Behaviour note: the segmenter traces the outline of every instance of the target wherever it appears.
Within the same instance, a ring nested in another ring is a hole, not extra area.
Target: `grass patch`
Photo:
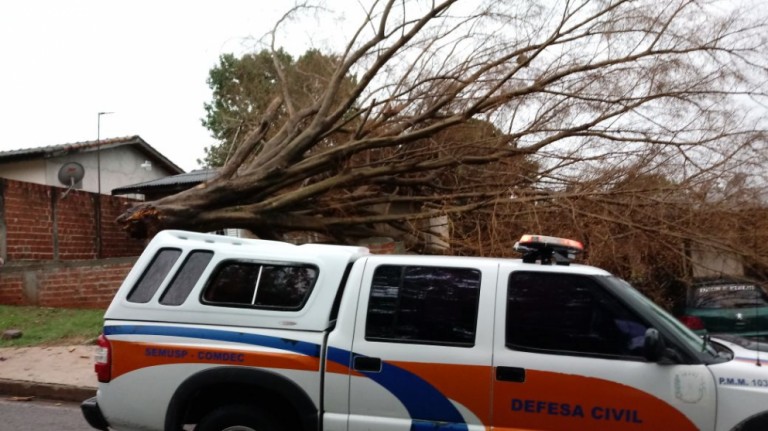
[[[10,340],[0,340],[0,347],[44,346],[82,344],[90,342],[98,336],[102,327],[105,310],[97,309],[73,309],[20,306],[6,306],[0,305],[0,333],[9,329],[20,329],[23,333],[21,338]]]

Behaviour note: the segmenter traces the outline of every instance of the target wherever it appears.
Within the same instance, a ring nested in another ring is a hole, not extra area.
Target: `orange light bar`
[[[553,246],[557,246],[571,248],[579,251],[583,251],[584,247],[582,243],[578,241],[570,239],[549,236],[524,234],[519,241],[519,245],[528,245],[541,244]]]

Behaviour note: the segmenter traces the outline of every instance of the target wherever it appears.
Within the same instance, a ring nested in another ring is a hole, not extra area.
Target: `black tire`
[[[229,405],[214,410],[202,418],[198,425],[195,427],[195,431],[280,431],[277,421],[269,415],[257,408],[243,405]]]
[[[732,431],[761,431],[768,430],[768,411],[752,416],[743,422],[732,429]]]

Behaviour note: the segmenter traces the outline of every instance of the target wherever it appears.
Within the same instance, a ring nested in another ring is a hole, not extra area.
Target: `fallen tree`
[[[406,241],[410,249],[479,254],[507,254],[515,230],[553,229],[598,243],[610,240],[616,230],[596,228],[610,224],[635,232],[660,232],[726,249],[735,249],[726,239],[716,237],[708,224],[681,224],[679,208],[721,204],[727,196],[710,192],[704,200],[692,193],[720,183],[737,184],[750,191],[763,185],[766,148],[765,124],[755,112],[765,100],[766,60],[765,23],[725,2],[678,0],[661,4],[655,1],[486,2],[481,5],[450,0],[436,3],[379,1],[363,12],[360,24],[346,36],[344,47],[322,55],[323,67],[288,69],[279,48],[281,34],[289,34],[292,19],[307,18],[308,3],[293,7],[265,38],[265,49],[273,54],[274,86],[270,99],[222,134],[232,145],[216,179],[176,195],[136,205],[117,219],[132,235],[145,237],[167,227],[206,231],[224,228],[244,228],[263,238],[283,238],[285,234],[310,233],[323,241],[346,242],[382,235]],[[628,190],[622,183],[649,173],[660,173],[666,182]],[[651,217],[638,217],[639,201]],[[311,85],[295,86],[297,73]],[[446,225],[436,235],[434,220]]]

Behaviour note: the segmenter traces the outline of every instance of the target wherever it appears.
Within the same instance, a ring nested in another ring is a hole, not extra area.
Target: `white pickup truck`
[[[600,269],[568,263],[581,246],[577,241],[525,235],[518,245],[524,259],[369,254],[367,248],[240,239],[179,231],[164,231],[153,239],[121,286],[106,314],[95,367],[100,384],[97,396],[82,403],[83,414],[93,427],[103,430],[293,431],[400,430],[537,430],[768,431],[768,369],[761,366],[759,351],[699,338],[625,282]]]

